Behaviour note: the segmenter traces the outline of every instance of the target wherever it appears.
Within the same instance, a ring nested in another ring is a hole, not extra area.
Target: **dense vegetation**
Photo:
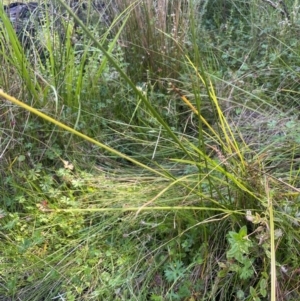
[[[0,199],[0,300],[152,300],[226,301],[237,300],[282,300],[297,301],[300,297],[299,205],[300,163],[299,96],[299,58],[300,54],[298,1],[180,0],[124,0],[102,1],[99,11],[87,0],[79,14],[68,6],[68,1],[57,0],[58,9],[53,13],[44,13],[42,22],[31,22],[32,31],[17,32],[1,7],[0,69],[0,156],[1,160]]]

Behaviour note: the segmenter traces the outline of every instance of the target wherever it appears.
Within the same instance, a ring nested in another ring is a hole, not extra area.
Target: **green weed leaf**
[[[175,261],[174,263],[170,263],[165,271],[165,276],[167,281],[169,282],[173,282],[184,276],[184,272],[185,270],[181,261]]]
[[[229,232],[227,236],[230,246],[229,252],[228,250],[227,253],[227,258],[233,258],[242,263],[245,261],[243,256],[249,254],[249,249],[252,245],[252,243],[247,237],[247,229],[245,225],[244,227],[242,227],[238,233],[231,231]]]

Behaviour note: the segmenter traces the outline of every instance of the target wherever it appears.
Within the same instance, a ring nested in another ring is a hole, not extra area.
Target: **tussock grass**
[[[281,104],[275,80],[266,87],[260,85],[262,80],[275,78],[279,69],[264,77],[255,63],[255,48],[233,48],[235,34],[245,41],[252,31],[242,22],[247,12],[243,4],[236,1],[225,7],[216,0],[213,21],[206,17],[213,8],[207,0],[200,4],[183,1],[161,1],[153,3],[145,0],[133,2],[117,1],[106,9],[110,16],[111,26],[103,28],[82,23],[64,2],[59,1],[69,15],[64,24],[65,36],[61,41],[51,34],[46,42],[47,55],[41,59],[37,50],[32,57],[23,49],[2,11],[5,47],[0,48],[3,70],[0,74],[2,103],[0,107],[1,117],[1,195],[0,227],[2,257],[0,299],[9,300],[218,300],[297,300],[299,252],[298,175],[298,120],[287,106]],[[208,28],[225,21],[227,41]],[[238,54],[248,52],[250,60],[241,60],[233,54],[226,56],[228,44]],[[275,44],[266,50],[265,63],[271,56]],[[257,9],[258,1],[249,2],[251,14]],[[205,50],[199,38],[200,34],[208,38]],[[74,44],[73,21],[79,26]],[[222,42],[211,48],[210,39]],[[224,71],[224,61],[233,69]],[[278,67],[280,59],[271,63]],[[46,28],[52,28],[49,18]],[[288,93],[293,95],[290,83]],[[145,58],[141,65],[140,56]]]

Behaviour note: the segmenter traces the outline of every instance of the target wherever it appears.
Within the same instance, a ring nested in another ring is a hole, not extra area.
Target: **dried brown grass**
[[[138,1],[133,4],[131,0],[116,0],[116,5],[118,12],[124,11],[131,6],[131,15],[127,22],[126,28],[122,37],[122,45],[126,47],[126,55],[129,60],[139,60],[141,65],[153,75],[158,75],[161,77],[177,77],[180,59],[182,54],[180,50],[184,46],[187,39],[191,9],[187,0],[161,0],[157,1],[149,0],[142,0]]]

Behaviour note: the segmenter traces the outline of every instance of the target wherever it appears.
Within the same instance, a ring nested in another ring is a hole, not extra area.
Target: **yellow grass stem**
[[[274,217],[273,210],[272,197],[270,194],[270,190],[267,177],[265,177],[265,189],[267,197],[268,204],[269,218],[269,223],[270,241],[270,245],[271,267],[270,271],[271,281],[271,286],[270,301],[276,301],[276,284],[277,280],[276,273],[276,259],[275,240],[275,236]]]
[[[212,84],[210,80],[209,84],[200,73],[195,65],[187,55],[185,57],[196,73],[199,79],[200,79],[204,86],[206,86],[210,98],[213,103],[214,104],[218,114],[218,121],[219,121],[225,138],[226,144],[222,141],[221,140],[219,141],[223,146],[229,154],[237,154],[239,157],[243,167],[245,167],[245,164],[244,159],[237,142],[227,121],[219,105],[219,103]]]
[[[17,105],[28,111],[57,126],[79,137],[83,138],[83,139],[104,149],[139,166],[148,170],[163,177],[164,178],[170,178],[165,174],[158,171],[122,153],[92,138],[87,136],[64,124],[54,119],[34,108],[26,104],[12,96],[11,96],[0,89],[0,96]]]
[[[161,210],[174,211],[191,210],[212,211],[216,212],[214,211],[222,212],[228,214],[240,214],[242,217],[245,213],[244,210],[236,210],[234,211],[226,209],[218,208],[207,207],[187,206],[165,206],[139,207],[129,207],[123,206],[125,207],[120,207],[114,208],[116,207],[98,208],[83,208],[61,209],[44,209],[41,211],[48,212],[57,212],[57,213],[61,212],[68,213],[76,213],[99,212],[110,212],[112,211],[119,212],[134,211],[132,212],[147,211],[152,211],[156,210],[163,211]]]

